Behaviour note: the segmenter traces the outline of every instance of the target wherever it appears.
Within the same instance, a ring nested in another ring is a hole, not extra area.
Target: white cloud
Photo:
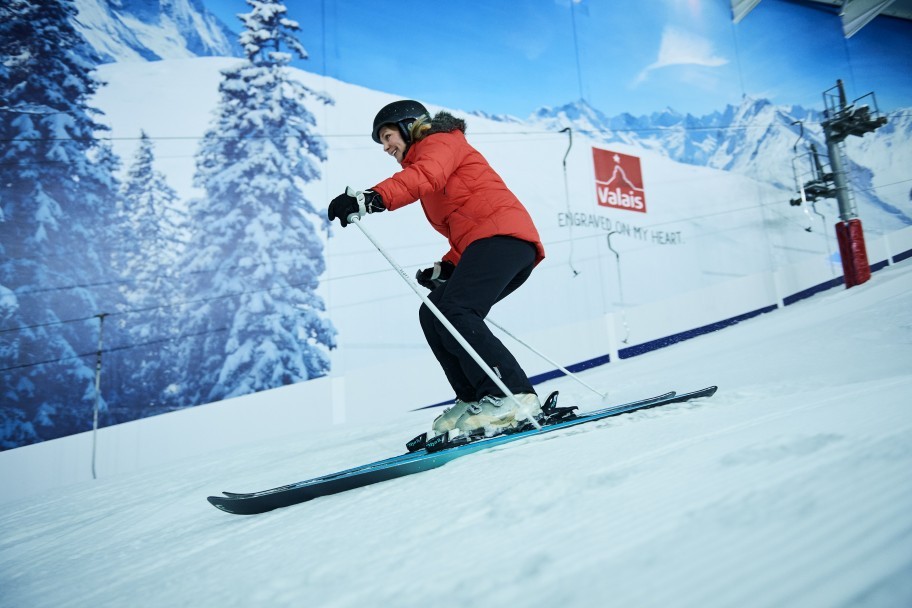
[[[708,67],[717,67],[728,63],[727,59],[714,54],[711,41],[703,37],[668,25],[663,32],[657,60],[642,70],[635,80],[634,85],[643,82],[651,71],[661,68],[682,65],[694,65]]]

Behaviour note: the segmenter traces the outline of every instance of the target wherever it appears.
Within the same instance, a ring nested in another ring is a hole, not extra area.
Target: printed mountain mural
[[[114,2],[103,0],[76,0],[75,5],[78,10],[78,17],[72,21],[73,25],[95,51],[101,62],[144,61],[185,58],[197,56],[240,56],[240,49],[236,34],[232,32],[216,17],[209,12],[200,0],[172,0],[168,2],[157,0],[121,0]]]

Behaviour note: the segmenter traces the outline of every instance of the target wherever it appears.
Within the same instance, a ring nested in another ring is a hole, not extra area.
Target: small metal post
[[[627,321],[625,307],[626,306],[623,291],[620,260],[620,254],[612,245],[610,237],[618,232],[612,230],[607,235],[607,245],[608,247],[616,257],[616,266],[618,281],[618,289],[621,306],[622,321],[625,332],[625,336],[622,340],[622,344],[627,344],[630,336],[630,329]]]
[[[92,463],[91,461],[92,475],[93,479],[97,479],[96,470],[96,455],[97,439],[98,419],[101,393],[100,387],[102,364],[103,340],[103,327],[104,319],[109,313],[101,313],[95,316],[99,319],[98,345],[96,361],[95,390],[95,396],[93,418]]]
[[[574,278],[580,274],[573,265],[574,248],[573,225],[574,221],[571,207],[570,206],[569,185],[567,171],[567,158],[572,148],[573,143],[572,134],[572,130],[569,126],[560,131],[561,133],[566,132],[569,138],[568,147],[562,161],[564,183],[565,195],[565,202],[567,210],[567,214],[570,254],[569,252],[568,264],[573,274]]]

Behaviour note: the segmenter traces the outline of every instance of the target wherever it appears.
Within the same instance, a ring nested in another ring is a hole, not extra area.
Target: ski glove
[[[447,260],[440,262],[436,262],[433,267],[419,270],[416,275],[416,281],[422,286],[430,290],[432,290],[444,283],[449,279],[455,269],[455,265]]]
[[[349,219],[353,214],[360,218],[369,213],[381,212],[386,210],[381,197],[378,193],[370,190],[363,191],[356,191],[347,186],[345,193],[334,198],[329,205],[327,214],[329,220],[339,219],[343,229],[350,223]]]

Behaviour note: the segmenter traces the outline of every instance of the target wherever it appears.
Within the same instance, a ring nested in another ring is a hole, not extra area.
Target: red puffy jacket
[[[527,210],[480,153],[468,143],[463,132],[458,130],[432,133],[411,146],[401,164],[402,170],[371,188],[380,194],[388,210],[395,210],[419,199],[426,216],[434,228],[448,239],[451,248],[442,259],[456,264],[467,246],[477,240],[497,235],[512,236],[534,244],[538,252],[536,264],[544,258],[545,254],[538,232]]]

